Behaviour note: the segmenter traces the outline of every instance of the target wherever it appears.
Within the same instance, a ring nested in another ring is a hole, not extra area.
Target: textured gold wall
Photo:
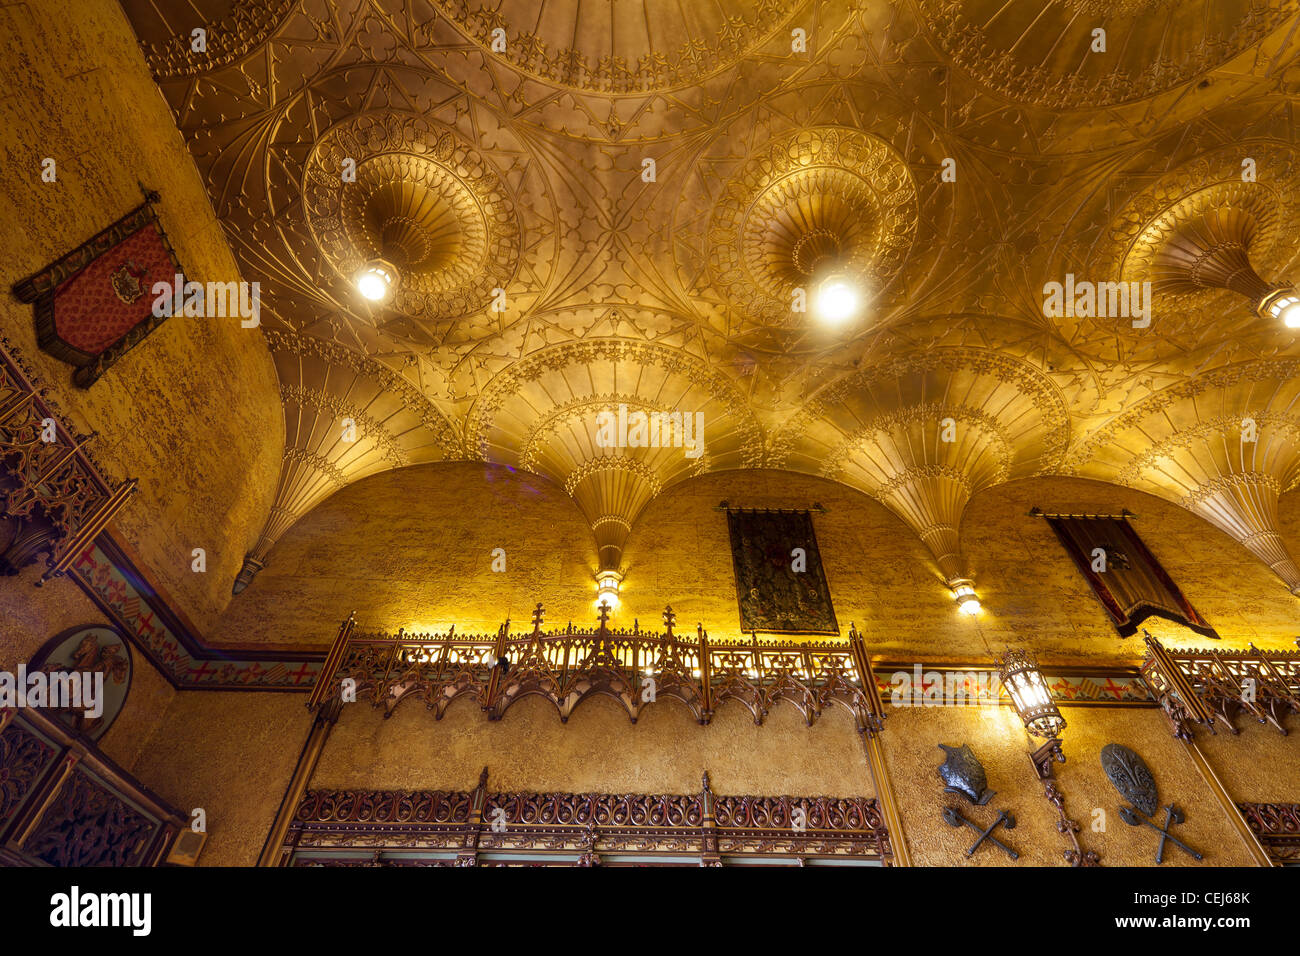
[[[115,480],[138,477],[141,490],[117,518],[125,540],[141,554],[154,580],[173,595],[180,609],[206,630],[229,601],[233,578],[270,509],[283,445],[283,422],[274,367],[260,331],[241,329],[238,320],[172,317],[86,391],[71,384],[72,368],[44,354],[36,346],[32,307],[0,295],[0,332],[17,345],[61,407],[72,431],[101,433],[90,448]],[[50,0],[41,4],[0,7],[0,84],[25,94],[0,100],[0,194],[7,199],[0,219],[0,287],[5,288],[67,253],[143,201],[139,181],[162,194],[161,220],[189,277],[205,282],[240,279],[202,183],[117,3],[107,0]],[[57,183],[40,181],[42,158],[57,160]],[[207,573],[191,572],[191,549],[207,550]]]
[[[311,724],[302,694],[220,692],[182,692],[177,694],[157,729],[131,770],[140,781],[186,813],[201,806],[207,813],[208,839],[199,862],[205,865],[253,866],[267,835]]]
[[[494,632],[508,613],[519,627],[528,623],[535,602],[546,601],[549,623],[589,619],[594,597],[594,545],[583,517],[563,491],[543,478],[471,462],[410,467],[364,479],[335,494],[298,522],[271,552],[268,566],[234,602],[210,638],[217,643],[329,643],[351,610],[362,629],[434,628],[445,631],[453,622],[460,632]],[[506,550],[506,572],[492,572],[493,548]]]
[[[701,621],[714,637],[738,636],[738,616],[726,519],[715,508],[722,499],[743,507],[827,507],[813,519],[840,626],[856,621],[873,653],[891,658],[987,662],[1008,643],[1028,643],[1048,661],[1100,663],[1142,657],[1141,638],[1122,640],[1044,520],[1026,515],[1035,504],[1051,511],[1135,511],[1135,526],[1196,607],[1217,627],[1228,645],[1293,648],[1297,602],[1267,568],[1234,541],[1187,511],[1142,493],[1093,481],[1058,477],[1021,480],[986,491],[972,500],[962,524],[965,547],[985,609],[975,621],[959,613],[926,548],[898,518],[871,498],[828,480],[771,471],[734,471],[694,478],[664,492],[643,512],[627,544],[622,606],[615,623],[630,625],[634,617],[657,628],[664,604],[672,604],[681,626]],[[534,601],[546,602],[549,623],[592,620],[594,545],[576,506],[553,483],[498,467],[460,463],[418,466],[368,478],[334,495],[290,530],[272,552],[270,565],[234,603],[212,636],[220,642],[329,642],[342,619],[355,609],[359,627],[392,629],[422,625],[492,632],[508,612],[517,626],[526,625]],[[1202,646],[1206,639],[1154,617],[1146,626],[1172,644]],[[507,572],[491,572],[491,550],[506,549]],[[1289,495],[1282,504],[1287,519],[1300,497]]]
[[[628,793],[696,793],[700,788],[702,770],[709,770],[715,792],[730,794],[868,796],[874,794],[861,745],[850,715],[838,707],[807,728],[795,707],[779,703],[759,727],[747,710],[733,701],[723,706],[709,726],[701,726],[681,707],[669,700],[648,708],[633,726],[619,703],[601,696],[583,703],[563,725],[552,704],[534,696],[514,705],[501,721],[491,721],[465,700],[455,704],[439,722],[418,703],[401,706],[388,721],[365,703],[346,706],[329,740],[311,785],[316,788],[472,789],[483,766],[488,766],[492,789]]]

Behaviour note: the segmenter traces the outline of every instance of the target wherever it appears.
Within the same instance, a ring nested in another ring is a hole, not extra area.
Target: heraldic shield
[[[1103,770],[1120,795],[1149,818],[1155,814],[1158,804],[1157,786],[1149,769],[1138,753],[1122,745],[1111,743],[1101,749],[1100,758]]]

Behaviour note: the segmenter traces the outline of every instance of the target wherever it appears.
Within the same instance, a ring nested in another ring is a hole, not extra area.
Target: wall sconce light
[[[1030,653],[1016,649],[1009,649],[997,663],[1000,680],[1009,692],[1014,706],[1027,731],[1040,738],[1055,738],[1065,728],[1066,723],[1038,666],[1036,659]]]
[[[597,588],[596,605],[608,604],[611,610],[617,609],[619,602],[619,594],[620,586],[623,576],[620,572],[606,569],[598,572],[596,576]]]
[[[959,609],[964,613],[971,616],[977,615],[981,609],[981,605],[973,585],[973,580],[961,578],[949,582]]]
[[[1034,656],[1028,652],[1009,648],[996,662],[1001,682],[1007,689],[1017,713],[1028,733],[1047,740],[1028,756],[1044,788],[1044,796],[1058,813],[1057,829],[1070,840],[1071,848],[1064,851],[1064,859],[1073,867],[1100,866],[1098,853],[1083,850],[1078,839],[1079,823],[1068,816],[1064,808],[1065,798],[1055,779],[1053,764],[1066,761],[1058,734],[1067,726]]]

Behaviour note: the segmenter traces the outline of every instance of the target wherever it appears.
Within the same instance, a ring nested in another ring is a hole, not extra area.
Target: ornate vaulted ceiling
[[[1185,505],[1243,541],[1295,588],[1300,579],[1275,530],[1276,497],[1298,481],[1294,335],[1234,293],[1187,278],[1214,248],[1236,248],[1270,284],[1297,279],[1297,3],[1268,0],[922,0],[799,3],[792,0],[196,0],[175,4],[121,0],[201,172],[247,280],[262,282],[264,329],[280,373],[288,439],[276,505],[243,584],[289,524],[336,488],[382,468],[477,456],[547,475],[571,493],[615,559],[627,528],[654,494],[702,469],[782,467],[834,477],[880,498],[919,532],[949,579],[963,575],[957,531],[965,501],[984,487],[1032,473],[1071,473],[1129,484]],[[706,454],[689,460],[679,450],[600,447],[596,415],[623,403],[633,410],[704,412]],[[1153,282],[1153,322],[1045,316],[1042,285],[1070,274],[1093,281]],[[864,277],[872,294],[865,315],[834,330],[790,308],[791,298],[830,257]],[[382,253],[403,276],[394,300],[373,308],[352,287],[355,269]],[[1241,419],[1257,422],[1258,443],[1240,442]],[[190,32],[207,28],[207,51],[191,52]]]

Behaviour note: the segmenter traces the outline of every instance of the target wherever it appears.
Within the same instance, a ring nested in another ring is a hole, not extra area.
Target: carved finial
[[[608,629],[607,625],[609,616],[611,609],[607,602],[603,601],[600,603],[599,616],[600,629],[603,631]]]
[[[711,781],[709,772],[705,770],[702,775],[702,787],[704,792],[711,792]]]
[[[482,770],[479,778],[478,785],[479,788],[485,788],[488,780],[488,768],[486,765]]]
[[[539,632],[544,618],[544,605],[539,601],[534,609],[532,617],[532,622],[534,626],[534,633]]]
[[[675,614],[669,604],[663,613],[663,621],[668,635],[671,636],[675,622]]]

